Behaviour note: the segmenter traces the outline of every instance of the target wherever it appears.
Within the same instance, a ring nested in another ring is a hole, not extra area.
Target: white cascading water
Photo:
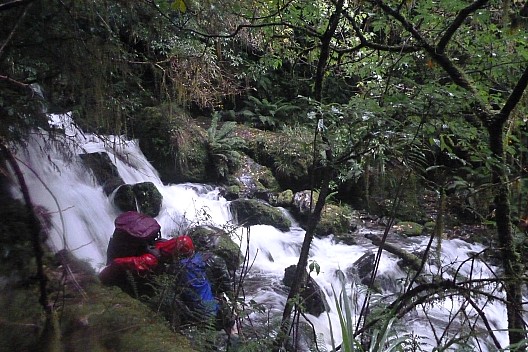
[[[33,203],[51,214],[52,225],[48,242],[52,249],[57,251],[64,248],[71,250],[78,258],[88,260],[97,271],[105,265],[107,243],[113,231],[113,222],[119,212],[97,183],[91,172],[82,162],[78,154],[105,151],[111,158],[125,183],[131,184],[147,181],[154,182],[163,196],[162,210],[156,218],[162,227],[162,236],[167,237],[182,233],[192,224],[208,222],[220,226],[232,224],[233,220],[229,210],[229,202],[219,195],[219,190],[211,186],[192,184],[163,185],[156,171],[146,159],[134,141],[127,141],[115,136],[109,136],[104,139],[91,134],[85,134],[70,123],[69,115],[50,115],[50,124],[66,131],[66,137],[50,138],[44,130],[34,134],[16,154],[28,186]],[[249,260],[254,261],[248,280],[259,284],[248,285],[245,298],[262,304],[279,317],[284,306],[287,292],[281,282],[285,268],[297,262],[305,231],[294,223],[289,232],[282,232],[271,226],[259,225],[237,231],[234,239],[241,244],[243,253],[248,243]],[[330,341],[329,318],[332,324],[334,337],[338,345],[341,340],[339,321],[334,302],[333,291],[339,292],[341,285],[336,274],[337,269],[345,272],[367,251],[377,249],[371,245],[348,245],[336,243],[329,237],[313,240],[310,253],[310,261],[315,261],[320,266],[320,274],[310,274],[323,290],[330,307],[330,312],[316,317],[308,315],[317,333],[328,345]],[[441,327],[456,312],[461,303],[456,298],[443,300],[427,309],[427,320],[422,312],[409,313],[401,331],[421,337],[422,350],[429,350],[436,346],[433,332],[428,320]],[[472,253],[480,252],[484,247],[459,240],[444,240],[442,246],[442,264],[457,268]],[[504,306],[495,301],[486,303],[483,308],[499,342],[504,347],[508,345],[506,315]],[[378,273],[392,282],[394,287],[398,286],[398,279],[405,279],[405,272],[396,264],[398,258],[384,252]],[[468,261],[459,268],[460,275],[488,278],[493,276],[491,269],[478,262]],[[421,237],[408,242],[405,249],[412,251],[425,248],[428,239]],[[431,263],[425,270],[431,272],[445,271],[445,267],[439,268]],[[13,194],[17,197],[22,198],[18,186],[14,181]],[[475,317],[474,308],[466,307],[467,316]],[[476,339],[476,345],[485,351],[489,349]],[[359,298],[363,297],[364,287],[357,285],[360,289]],[[394,293],[384,290],[383,295]]]

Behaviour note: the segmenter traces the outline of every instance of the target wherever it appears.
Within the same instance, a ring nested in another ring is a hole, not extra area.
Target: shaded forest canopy
[[[240,165],[241,153],[252,149],[230,134],[239,125],[238,136],[254,137],[257,130],[283,148],[294,148],[278,136],[296,136],[295,152],[303,158],[274,150],[263,156],[253,151],[251,157],[270,167],[284,188],[314,189],[319,192],[299,262],[299,274],[307,265],[307,253],[325,203],[331,199],[384,216],[405,216],[422,222],[421,200],[433,193],[437,207],[436,230],[441,237],[446,202],[454,225],[462,223],[484,224],[492,228],[505,278],[510,342],[523,342],[527,331],[522,316],[522,288],[524,281],[524,244],[528,220],[527,144],[528,26],[528,1],[377,1],[250,1],[146,0],[140,1],[14,0],[0,2],[0,140],[4,163],[8,163],[10,150],[35,127],[49,129],[47,113],[72,112],[75,122],[89,132],[124,135],[139,139],[152,155],[161,155],[156,166],[168,157],[178,159],[186,150],[182,140],[205,141],[207,146],[197,158],[208,158],[214,177],[197,181],[227,183]],[[167,182],[197,180],[189,176],[167,172]],[[207,126],[209,134],[199,135],[195,126]],[[286,307],[282,326],[288,326],[289,313]],[[293,282],[290,295],[295,295],[299,285]]]

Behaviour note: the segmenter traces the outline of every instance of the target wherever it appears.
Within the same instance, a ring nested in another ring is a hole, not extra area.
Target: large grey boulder
[[[273,175],[270,169],[257,163],[249,157],[245,156],[242,159],[242,165],[234,175],[234,177],[239,187],[239,192],[238,197],[243,198],[255,198],[262,199],[269,202],[270,195],[274,192],[279,192],[280,187],[277,181]]]

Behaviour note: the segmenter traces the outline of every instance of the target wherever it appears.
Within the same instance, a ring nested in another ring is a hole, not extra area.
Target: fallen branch
[[[379,236],[369,233],[364,236],[368,239],[371,240],[373,244],[377,246],[381,246],[384,250],[397,256],[403,260],[403,265],[407,266],[417,271],[421,269],[421,259],[415,255],[408,252],[392,244],[385,242],[384,243]]]

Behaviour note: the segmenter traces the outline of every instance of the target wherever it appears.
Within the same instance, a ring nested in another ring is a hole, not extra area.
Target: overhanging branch
[[[505,122],[509,117],[511,113],[520,100],[526,89],[528,85],[528,68],[527,66],[522,75],[511,93],[508,98],[500,112],[495,117],[497,123],[501,124]]]
[[[438,43],[437,50],[440,54],[444,52],[445,48],[450,41],[454,34],[460,27],[464,22],[468,16],[483,6],[488,3],[488,0],[478,0],[461,10],[457,15],[455,19],[447,29],[442,37]]]
[[[489,110],[485,103],[478,99],[478,93],[474,85],[469,79],[453,62],[450,58],[427,41],[415,27],[412,23],[407,20],[401,13],[393,9],[381,0],[373,0],[370,2],[380,7],[384,12],[399,21],[403,28],[409,32],[412,36],[432,59],[441,66],[455,84],[471,93],[475,100],[475,113],[483,124],[490,125],[493,114]],[[475,125],[475,121],[468,120],[471,124]],[[453,31],[459,27],[453,26]]]

